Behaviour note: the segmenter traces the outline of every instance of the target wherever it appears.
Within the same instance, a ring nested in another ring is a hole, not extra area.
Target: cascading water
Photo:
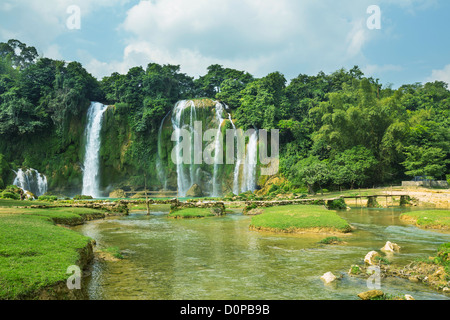
[[[239,179],[240,169],[242,161],[242,157],[240,156],[238,151],[236,158],[235,156],[235,166],[233,180],[233,193],[236,195],[240,194],[239,193]],[[235,133],[236,134],[234,136],[236,140],[238,138],[237,134],[237,129],[232,119],[231,114],[229,114],[229,120],[232,126]]]
[[[219,166],[221,163],[220,157],[224,155],[220,152],[218,152],[221,148],[221,127],[224,120],[222,116],[224,109],[222,103],[216,102],[216,118],[218,123],[218,127],[214,142],[215,148],[214,164],[213,183],[213,197],[220,197],[222,191],[220,186],[217,181]]]
[[[247,146],[247,151],[245,159],[244,168],[244,179],[243,184],[241,188],[241,192],[252,191],[256,190],[256,177],[257,157],[258,135],[256,130],[250,137],[249,142]]]
[[[100,133],[102,125],[102,120],[104,112],[107,110],[107,106],[97,102],[92,102],[87,115],[87,124],[85,133],[86,139],[86,144],[84,164],[82,194],[96,198],[100,197],[99,184],[99,153],[101,144]]]
[[[208,102],[203,100],[184,100],[176,103],[171,114],[171,121],[173,133],[173,138],[176,143],[172,154],[176,162],[177,186],[179,197],[185,197],[188,191],[194,184],[198,184],[204,193],[214,197],[221,197],[223,192],[222,188],[224,179],[221,175],[221,170],[223,163],[223,154],[221,146],[223,137],[221,132],[225,117],[227,106],[217,101]],[[238,194],[242,191],[254,191],[256,186],[257,144],[258,136],[256,132],[250,138],[249,143],[235,159],[235,165],[233,179],[233,193]],[[213,129],[216,133],[214,139],[208,147],[215,151],[220,151],[214,153],[210,168],[204,165],[200,165],[194,161],[195,156],[195,141],[203,138],[203,132],[199,132],[195,125],[196,121],[202,122],[201,130]],[[158,154],[156,167],[161,184],[166,188],[168,179],[171,175],[170,170],[162,165],[162,153],[164,123],[168,122],[165,117],[160,126],[158,137]],[[183,149],[183,145],[180,140],[184,138],[183,130],[189,131],[191,136],[190,154],[191,164],[186,164],[184,160],[190,159],[182,153],[189,151]],[[227,114],[229,119],[237,137],[238,131],[232,120],[231,114]]]
[[[178,191],[179,196],[184,197],[191,185],[190,183],[191,177],[186,175],[183,164],[183,157],[181,153],[181,146],[180,141],[181,135],[181,131],[185,125],[183,119],[183,113],[187,108],[191,108],[191,110],[195,107],[192,101],[183,100],[178,102],[175,106],[172,115],[172,124],[175,136],[176,145],[175,149],[177,177],[177,181]]]
[[[31,168],[26,170],[20,169],[16,172],[16,176],[13,182],[13,186],[14,185],[24,190],[24,191],[28,191],[32,193],[37,197],[44,195],[47,191],[48,184],[47,179],[45,175],[39,173],[37,170]]]

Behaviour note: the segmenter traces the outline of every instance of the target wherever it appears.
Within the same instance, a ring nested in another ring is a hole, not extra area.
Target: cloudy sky
[[[79,61],[96,77],[100,78],[113,72],[126,73],[130,67],[141,65],[145,67],[149,62],[180,65],[183,72],[195,77],[205,74],[207,66],[214,64],[247,71],[257,77],[262,77],[273,71],[281,71],[289,81],[300,73],[313,75],[321,71],[330,73],[342,67],[348,69],[358,64],[366,75],[379,78],[382,83],[397,87],[403,84],[439,80],[450,82],[450,1],[446,0],[205,0],[44,0],[0,0],[0,42],[13,38],[36,47],[42,56],[69,61]],[[381,29],[370,29],[366,21],[374,22],[373,12],[367,10],[372,4],[381,8]],[[80,16],[73,9],[79,8]]]

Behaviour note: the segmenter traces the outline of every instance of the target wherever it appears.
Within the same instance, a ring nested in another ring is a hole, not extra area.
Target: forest
[[[105,172],[103,186],[124,184],[142,186],[144,174],[150,178],[150,186],[156,190],[159,186],[155,171],[158,127],[179,99],[210,98],[218,100],[229,106],[238,128],[280,129],[280,174],[288,181],[283,187],[287,190],[305,190],[312,193],[325,189],[333,190],[390,185],[419,176],[440,180],[448,180],[450,171],[450,93],[447,82],[437,82],[404,84],[396,89],[371,77],[366,77],[357,65],[349,70],[343,68],[330,74],[320,72],[316,75],[299,74],[295,79],[286,79],[284,75],[276,71],[261,78],[254,77],[247,72],[216,65],[209,66],[205,75],[195,78],[181,72],[180,66],[150,63],[145,67],[133,67],[125,74],[114,73],[100,80],[92,76],[80,63],[55,60],[39,56],[36,49],[16,40],[0,43],[0,190],[13,182],[14,171],[21,167],[35,168],[49,177],[49,190],[56,192],[70,192],[77,189],[81,183],[83,151],[82,146],[86,112],[91,100],[114,106],[114,112],[105,119],[115,124],[104,133],[108,138],[101,150],[102,162]]]

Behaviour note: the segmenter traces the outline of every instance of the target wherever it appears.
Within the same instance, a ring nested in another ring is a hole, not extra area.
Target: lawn
[[[415,223],[417,226],[425,228],[446,229],[450,229],[450,210],[426,210],[422,211],[414,211],[402,214],[401,219]]]
[[[67,280],[69,276],[66,272],[68,267],[79,263],[80,251],[88,245],[91,239],[69,229],[56,226],[50,214],[35,213],[37,214],[12,214],[0,216],[0,299],[14,299],[35,298],[40,289],[48,287]]]
[[[351,231],[351,226],[343,219],[337,215],[336,211],[328,210],[322,206],[306,205],[291,205],[287,206],[281,206],[266,208],[263,209],[263,214],[252,217],[251,228],[256,230],[293,233],[306,231],[347,233]]]

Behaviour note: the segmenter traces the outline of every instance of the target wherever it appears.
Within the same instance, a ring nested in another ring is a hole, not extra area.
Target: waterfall
[[[107,110],[107,106],[97,102],[92,102],[87,114],[87,125],[85,130],[86,142],[84,165],[82,194],[96,198],[100,197],[99,184],[99,153],[101,144],[100,133],[101,131],[103,114]]]
[[[219,158],[223,156],[223,152],[217,152],[222,149],[221,146],[222,141],[221,140],[222,136],[221,135],[221,127],[224,120],[222,117],[224,109],[221,103],[217,102],[215,107],[216,109],[216,118],[218,123],[218,127],[214,142],[215,148],[214,164],[213,181],[213,190],[212,197],[220,197],[222,191],[220,186],[217,181],[219,166],[223,159]]]
[[[183,113],[187,108],[191,108],[191,116],[192,114],[192,108],[196,108],[192,101],[183,100],[178,102],[175,106],[172,115],[172,124],[175,136],[176,145],[175,149],[176,155],[176,162],[177,180],[178,192],[179,196],[184,197],[191,186],[191,175],[187,176],[183,164],[183,158],[181,154],[181,146],[180,141],[181,135],[181,131],[185,125],[183,119]]]
[[[26,170],[20,169],[16,172],[16,176],[12,184],[26,191],[33,193],[37,197],[44,195],[47,191],[48,186],[47,179],[45,175],[39,173],[37,170],[31,168]]]
[[[242,161],[242,157],[239,156],[239,152],[237,152],[237,156],[235,158],[235,166],[233,180],[233,193],[236,195],[240,194],[239,193],[239,179],[240,169]],[[233,129],[235,133],[234,138],[235,136],[235,140],[238,138],[237,133],[237,129],[232,119],[231,114],[229,114],[229,121],[231,122]]]
[[[226,112],[227,106],[217,101],[195,100],[183,100],[176,103],[171,114],[171,121],[175,145],[173,153],[176,168],[178,193],[179,197],[185,197],[189,189],[195,184],[199,185],[204,193],[214,197],[221,197],[223,192],[222,186],[225,178],[220,172],[223,165],[223,153],[222,142],[223,137],[221,133],[223,124],[227,114],[234,131],[235,143],[239,132],[233,122],[230,114]],[[256,131],[251,136],[247,147],[243,146],[243,152],[239,152],[236,158],[233,179],[233,193],[238,194],[242,191],[254,191],[256,186],[257,151],[258,135]],[[203,138],[203,132],[199,132],[195,125],[195,121],[202,121],[202,130],[213,129],[216,135],[209,146],[214,153],[210,168],[203,165],[195,164],[195,141]],[[167,115],[160,126],[158,137],[158,158],[156,166],[157,171],[162,185],[167,186],[167,175],[171,173],[167,167],[162,168],[162,152],[164,123],[166,123]],[[190,153],[191,164],[185,164],[189,157],[182,153],[190,150],[184,150],[180,141],[183,137],[183,130],[189,130],[191,137]]]
[[[244,181],[240,192],[253,191],[256,189],[256,175],[257,157],[258,135],[256,130],[251,136],[249,140],[247,147],[247,152],[245,157],[244,170]]]

